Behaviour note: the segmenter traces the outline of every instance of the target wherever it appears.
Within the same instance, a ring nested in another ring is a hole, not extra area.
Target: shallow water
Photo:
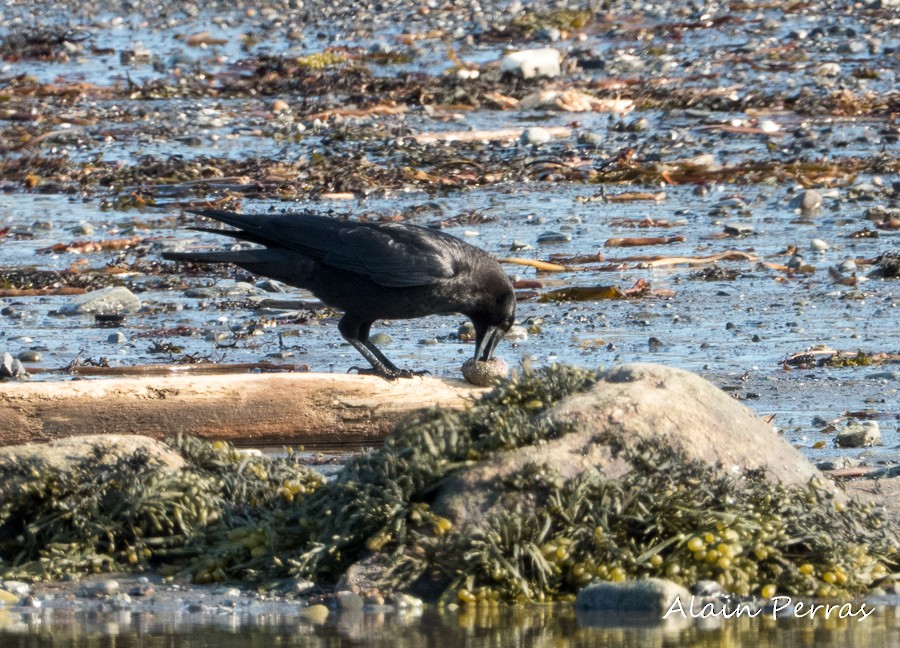
[[[434,646],[618,646],[640,648],[648,646],[723,646],[754,645],[762,648],[896,646],[900,640],[900,614],[897,607],[881,606],[868,618],[812,618],[773,619],[771,613],[754,618],[733,618],[684,619],[675,614],[665,621],[640,615],[600,615],[575,611],[572,607],[560,604],[520,608],[443,611],[427,607],[423,614],[331,613],[325,623],[315,624],[301,620],[296,613],[222,610],[205,613],[176,612],[172,613],[93,612],[74,615],[8,612],[0,609],[0,644],[5,648],[107,648],[163,648],[307,646],[392,646],[405,647]]]

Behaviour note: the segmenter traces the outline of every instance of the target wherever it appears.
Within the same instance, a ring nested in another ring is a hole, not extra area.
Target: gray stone
[[[14,359],[10,353],[4,352],[0,358],[0,378],[14,377],[14,369],[13,365]]]
[[[348,590],[336,592],[335,597],[338,608],[343,611],[350,610],[362,610],[364,606],[364,600],[359,594]]]
[[[697,460],[728,474],[763,468],[770,479],[789,484],[807,484],[814,476],[826,481],[819,471],[795,448],[781,437],[773,427],[713,384],[690,372],[654,364],[628,364],[606,371],[591,390],[569,397],[542,415],[573,431],[538,446],[526,446],[498,454],[451,474],[435,493],[431,508],[436,514],[450,519],[455,529],[463,530],[470,526],[481,527],[496,515],[519,506],[529,506],[528,493],[508,493],[502,487],[503,479],[539,464],[566,481],[588,471],[598,470],[610,478],[620,478],[632,469],[621,454],[614,456],[609,444],[596,441],[609,434],[626,447],[645,442],[667,445],[682,451],[688,460]]]
[[[655,614],[664,614],[678,598],[685,607],[689,604],[691,595],[684,587],[666,579],[649,578],[643,580],[623,582],[599,582],[589,585],[580,591],[576,597],[575,606],[582,610],[605,611],[620,611],[649,612]]]
[[[204,299],[211,299],[217,297],[219,293],[215,289],[207,287],[188,288],[182,295],[189,298]]]
[[[31,350],[25,350],[16,355],[16,359],[22,362],[27,362],[32,363],[39,362],[42,358],[41,353],[37,351]]]
[[[385,345],[389,345],[393,341],[391,336],[383,332],[379,332],[375,334],[370,336],[369,340],[377,346]]]
[[[573,238],[569,235],[561,232],[551,231],[542,233],[538,236],[537,241],[540,244],[548,244],[565,243],[570,242]]]
[[[519,139],[519,142],[524,145],[540,145],[549,142],[552,138],[550,133],[546,128],[535,126],[524,130]]]
[[[115,332],[110,334],[107,338],[107,342],[111,344],[122,344],[128,341],[126,337],[122,332]]]
[[[141,306],[141,300],[125,287],[116,286],[89,292],[78,296],[60,309],[60,313],[66,315],[95,314],[106,314],[123,312],[128,313],[136,312]]]
[[[84,583],[79,591],[79,596],[90,598],[96,597],[98,598],[112,596],[119,592],[120,584],[115,580],[110,579],[106,580],[94,581]]]
[[[789,205],[792,209],[799,210],[804,214],[810,214],[818,210],[821,206],[824,198],[815,190],[809,189],[802,192],[791,200]]]
[[[874,421],[852,421],[835,437],[835,444],[839,447],[852,448],[861,447],[865,447],[882,444],[882,439],[878,423]]]
[[[505,361],[496,357],[494,357],[487,361],[477,360],[473,358],[468,358],[463,364],[461,368],[464,379],[471,384],[484,387],[492,385],[499,378],[505,378],[509,372],[509,366]]]
[[[827,242],[821,239],[816,238],[811,240],[810,249],[816,252],[823,252],[829,250],[830,246]]]
[[[742,236],[750,234],[754,231],[753,226],[745,223],[734,222],[736,223],[726,223],[724,226],[724,233],[735,236]]]

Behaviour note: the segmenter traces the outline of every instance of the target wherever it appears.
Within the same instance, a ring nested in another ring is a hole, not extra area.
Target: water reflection
[[[900,646],[900,614],[897,607],[881,606],[875,614],[863,621],[852,619],[773,619],[769,616],[725,620],[711,619],[698,621],[580,614],[567,605],[548,605],[525,608],[445,611],[428,608],[419,616],[410,614],[355,612],[338,614],[333,611],[324,624],[315,625],[301,620],[297,614],[218,611],[195,614],[172,612],[150,614],[127,611],[70,613],[63,609],[22,611],[0,609],[0,645],[4,648],[110,648],[188,648],[204,646],[266,648],[277,646],[450,646],[458,648],[473,646],[552,646],[558,648],[573,646],[632,646],[644,648],[671,646],[730,646],[753,645],[757,648],[809,646],[821,647]]]

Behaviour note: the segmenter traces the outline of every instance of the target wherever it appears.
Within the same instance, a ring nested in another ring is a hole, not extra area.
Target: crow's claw
[[[400,369],[392,370],[388,369],[384,371],[373,368],[367,368],[356,366],[349,368],[347,373],[354,371],[359,375],[372,375],[381,377],[389,381],[393,381],[402,378],[407,378],[420,377],[431,373],[427,370],[423,370],[415,371],[407,369]]]

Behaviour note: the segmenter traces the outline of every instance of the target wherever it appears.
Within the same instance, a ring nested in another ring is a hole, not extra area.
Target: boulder
[[[578,593],[575,603],[576,608],[587,610],[625,612],[647,612],[655,614],[665,613],[677,598],[686,606],[690,600],[690,594],[684,587],[666,579],[648,578],[642,580],[623,582],[597,582],[587,586]]]
[[[801,453],[784,440],[772,426],[714,385],[697,375],[683,370],[652,364],[630,364],[607,370],[591,390],[568,397],[543,415],[572,431],[546,442],[497,453],[448,477],[438,491],[432,506],[435,513],[450,518],[458,529],[472,524],[477,526],[503,510],[510,510],[535,493],[503,489],[504,480],[520,473],[529,466],[542,466],[565,481],[590,470],[599,469],[608,477],[619,477],[630,471],[630,464],[613,452],[612,444],[628,448],[647,441],[677,448],[689,459],[696,459],[731,474],[765,467],[771,479],[790,484],[805,484],[821,474]]]

